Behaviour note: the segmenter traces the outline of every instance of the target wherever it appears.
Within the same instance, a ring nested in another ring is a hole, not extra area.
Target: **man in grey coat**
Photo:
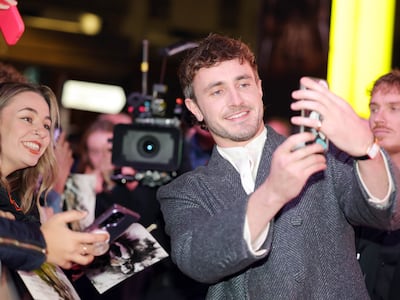
[[[312,127],[330,139],[330,146],[326,152],[322,144],[312,142],[316,139],[312,132],[297,133],[285,139],[263,123],[263,94],[254,56],[249,47],[240,41],[215,34],[211,34],[188,53],[179,70],[186,105],[198,121],[208,128],[216,143],[208,165],[182,175],[167,185],[159,187],[158,196],[166,223],[166,231],[171,236],[172,259],[184,273],[201,282],[210,284],[207,299],[369,299],[356,256],[353,225],[360,224],[389,229],[398,228],[400,219],[396,209],[398,198],[396,190],[399,178],[385,152],[380,149],[367,125],[344,100],[330,92],[327,87],[309,78],[302,78],[301,82],[307,89],[292,92],[294,100],[290,108],[296,111],[304,109],[316,111],[323,117],[314,119],[297,116],[291,119],[292,125]]]

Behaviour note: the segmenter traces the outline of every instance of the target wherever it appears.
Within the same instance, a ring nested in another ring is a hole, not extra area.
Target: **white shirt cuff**
[[[262,245],[265,241],[269,231],[270,223],[268,223],[266,227],[261,233],[255,240],[252,244],[251,240],[251,236],[247,217],[246,218],[244,228],[244,238],[246,242],[251,253],[256,256],[260,256],[264,254],[266,251],[266,249],[260,249]]]
[[[383,158],[387,175],[388,177],[389,185],[388,190],[384,198],[382,199],[381,199],[374,197],[368,189],[360,174],[358,162],[357,160],[356,165],[356,169],[358,176],[360,179],[362,185],[366,191],[369,197],[368,201],[373,205],[379,208],[383,208],[387,207],[390,195],[393,190],[393,179],[390,172],[389,165],[385,156],[385,154],[384,156],[381,149],[381,155]]]

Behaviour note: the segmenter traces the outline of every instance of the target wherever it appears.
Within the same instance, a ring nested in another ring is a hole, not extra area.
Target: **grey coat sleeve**
[[[398,208],[400,199],[400,196],[397,188],[400,182],[400,173],[398,168],[392,163],[388,154],[383,150],[383,154],[388,163],[390,176],[393,178],[393,188],[389,195],[388,205],[384,207],[380,207],[370,202],[368,193],[362,183],[355,166],[356,161],[343,152],[338,151],[334,152],[334,156],[335,164],[329,162],[329,164],[334,166],[333,172],[333,176],[335,180],[331,181],[336,185],[335,189],[338,194],[338,198],[345,201],[340,201],[341,206],[350,223],[357,226],[366,226],[383,230],[393,230],[400,227],[400,212]],[[352,173],[336,171],[342,169],[347,167],[344,165],[351,166]],[[347,185],[341,186],[340,182],[347,182]],[[353,185],[355,188],[348,188]],[[352,198],[352,202],[347,200]],[[348,176],[346,177],[339,177],[341,176]]]
[[[208,283],[213,283],[236,273],[242,270],[262,257],[256,257],[250,252],[247,244],[244,239],[244,228],[248,197],[241,186],[239,175],[228,162],[219,168],[213,169],[210,174],[206,169],[194,173],[182,175],[167,185],[159,188],[158,197],[165,220],[167,233],[171,238],[171,257],[181,270],[189,276],[198,281]]]

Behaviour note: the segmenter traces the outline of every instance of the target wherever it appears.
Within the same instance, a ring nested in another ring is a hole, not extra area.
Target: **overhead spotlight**
[[[91,13],[82,13],[72,18],[64,19],[48,16],[40,16],[42,17],[24,15],[23,18],[26,26],[28,27],[65,32],[80,34],[90,35],[94,35],[98,34],[101,30],[102,26],[102,19],[98,15]]]
[[[99,33],[101,29],[102,25],[102,20],[98,15],[90,13],[84,13],[80,15],[79,20],[82,32],[87,35],[95,35]]]
[[[73,109],[104,113],[116,113],[121,112],[126,102],[126,96],[122,87],[114,85],[104,84],[73,80],[67,80],[63,86],[61,98],[61,102],[64,107]]]

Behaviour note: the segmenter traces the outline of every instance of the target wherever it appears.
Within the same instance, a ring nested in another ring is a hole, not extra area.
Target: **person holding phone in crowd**
[[[7,260],[8,266],[12,269],[32,270],[38,268],[46,259],[45,250],[46,242],[55,245],[62,245],[62,241],[58,241],[60,237],[67,236],[72,232],[75,237],[75,233],[69,230],[65,225],[71,222],[77,221],[85,217],[86,213],[82,212],[69,212],[53,218],[43,224],[41,228],[23,222],[15,221],[15,216],[10,212],[0,211],[0,215],[2,224],[1,228],[0,237],[7,238],[2,243],[11,248],[4,248],[6,252],[10,249],[12,254]],[[55,173],[57,176],[54,182],[54,190],[58,185],[66,183],[64,178],[65,168],[69,170],[69,166],[71,159],[70,149],[65,140],[62,140],[62,133],[54,149],[56,160]],[[0,62],[0,83],[23,83],[31,84],[28,79],[11,64]],[[54,256],[47,257],[47,261],[69,268],[64,262],[64,254],[57,252],[67,250],[63,247],[56,251]],[[52,190],[46,193],[46,203]],[[89,262],[94,258],[87,257]],[[41,217],[42,221],[48,217]],[[16,248],[16,242],[20,244]],[[25,248],[24,243],[28,243]],[[29,244],[33,242],[33,247]],[[82,261],[81,264],[87,264]],[[42,238],[45,234],[45,239]],[[43,206],[41,210],[43,213]]]
[[[197,120],[207,126],[216,143],[208,165],[183,174],[168,184],[160,187],[157,194],[166,223],[166,231],[171,237],[172,259],[184,273],[198,281],[210,284],[207,299],[367,299],[368,295],[355,251],[354,224],[367,225],[388,229],[400,227],[397,187],[399,175],[393,171],[391,160],[385,152],[380,149],[367,125],[354,111],[348,103],[311,78],[303,77],[300,82],[308,89],[294,91],[291,96],[296,100],[290,105],[294,111],[313,110],[320,114],[321,119],[308,119],[299,115],[291,118],[292,125],[312,127],[326,135],[330,142],[329,150],[325,153],[322,145],[311,143],[315,137],[309,132],[294,134],[285,139],[263,123],[263,93],[254,55],[248,46],[241,41],[216,34],[211,34],[199,43],[198,47],[190,50],[180,66],[179,76],[188,109],[194,114]],[[306,145],[297,149],[300,144]]]
[[[384,231],[368,227],[362,227],[357,229],[357,250],[360,264],[362,268],[369,293],[372,300],[395,300],[400,299],[400,230],[392,231]],[[395,69],[390,72],[383,75],[376,80],[371,90],[369,106],[370,110],[369,125],[380,146],[387,151],[395,165],[400,168],[400,69]]]
[[[4,225],[2,237],[8,240],[22,240],[35,245],[25,247],[27,251],[13,251],[20,245],[16,242],[0,247],[0,261],[13,269],[36,269],[45,261],[59,265],[64,268],[70,268],[73,263],[82,264],[88,264],[93,260],[96,243],[102,243],[107,241],[108,233],[81,233],[72,231],[67,227],[70,222],[82,219],[86,216],[86,212],[72,211],[64,212],[54,216],[41,225],[39,220],[38,203],[40,195],[46,195],[53,183],[56,175],[55,161],[53,143],[53,132],[56,124],[59,119],[57,102],[54,93],[47,87],[28,83],[4,82],[0,84],[0,207],[3,217],[10,217],[1,221]],[[31,255],[32,250],[36,250],[36,255]]]

